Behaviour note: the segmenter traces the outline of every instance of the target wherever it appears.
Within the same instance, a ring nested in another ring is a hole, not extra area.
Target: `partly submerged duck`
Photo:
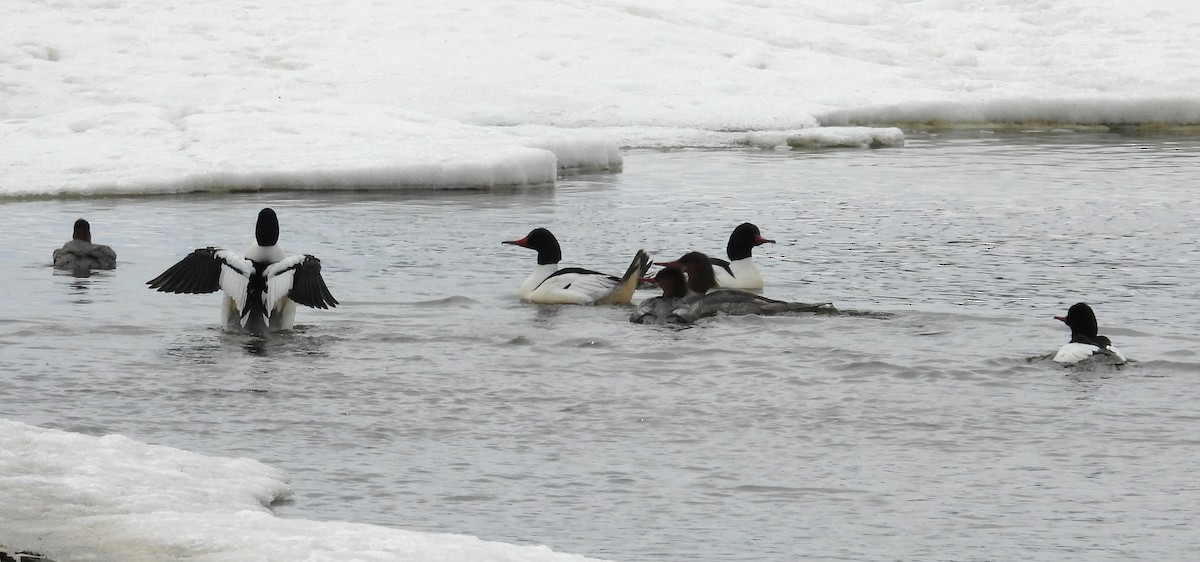
[[[682,324],[689,323],[695,320],[690,314],[690,306],[683,300],[688,294],[685,273],[677,267],[663,267],[653,278],[643,280],[657,285],[662,291],[662,295],[646,299],[639,303],[630,316],[630,322],[645,324]]]
[[[519,288],[519,294],[522,299],[533,302],[547,304],[613,304],[630,303],[640,280],[649,271],[650,259],[644,250],[639,250],[624,275],[618,277],[580,268],[559,268],[558,264],[562,259],[561,247],[552,233],[544,228],[534,228],[525,238],[501,242],[537,250],[537,266]]]
[[[753,259],[752,252],[754,247],[775,241],[762,237],[759,227],[749,222],[744,222],[735,228],[728,241],[726,251],[728,261],[717,258],[710,258],[718,285],[723,288],[754,290],[761,290],[764,286],[764,280]]]
[[[696,319],[721,313],[736,315],[756,314],[767,315],[785,312],[838,312],[830,303],[807,303],[780,301],[745,291],[718,287],[710,258],[701,252],[689,252],[676,261],[657,264],[669,268],[679,268],[686,276],[686,286],[689,292],[682,300],[688,309],[678,314],[682,318]]]
[[[109,246],[92,243],[90,224],[87,220],[80,218],[74,222],[72,239],[60,248],[54,250],[52,254],[54,268],[72,271],[79,275],[87,276],[94,270],[101,270],[112,269],[116,267],[116,253]]]
[[[1116,365],[1123,364],[1128,360],[1112,345],[1110,338],[1098,334],[1098,323],[1092,307],[1081,302],[1070,307],[1066,316],[1055,316],[1071,328],[1071,341],[1060,348],[1053,358],[1055,362],[1070,365],[1074,365],[1087,360],[1097,361]]]
[[[222,302],[222,323],[225,328],[259,334],[293,328],[296,304],[324,309],[336,306],[338,302],[330,293],[321,274],[321,261],[314,256],[303,254],[289,256],[278,246],[279,226],[276,214],[270,207],[259,212],[255,231],[256,241],[240,256],[235,252],[212,247],[198,249],[146,284],[161,292],[199,294],[223,291],[226,295]]]

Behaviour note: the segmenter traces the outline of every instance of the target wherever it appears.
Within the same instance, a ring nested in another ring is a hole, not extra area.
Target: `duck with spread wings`
[[[223,328],[259,334],[292,329],[297,304],[313,308],[328,309],[339,303],[331,294],[321,274],[321,261],[309,254],[289,255],[278,246],[279,226],[276,214],[270,207],[260,210],[256,226],[256,241],[242,254],[213,247],[197,249],[147,284],[156,291],[180,294],[203,294],[221,291],[225,294],[221,307]]]

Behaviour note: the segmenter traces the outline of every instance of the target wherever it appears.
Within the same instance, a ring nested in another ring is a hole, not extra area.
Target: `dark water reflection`
[[[212,454],[255,458],[290,472],[297,493],[275,509],[283,517],[347,520],[454,533],[621,560],[1184,559],[1200,545],[1194,526],[1198,348],[1200,199],[1195,198],[1200,143],[1192,139],[1066,134],[914,136],[903,150],[640,152],[627,155],[623,174],[566,178],[557,189],[462,193],[286,193],[57,200],[0,203],[3,285],[11,297],[0,319],[4,417],[51,427],[106,433]],[[749,219],[778,242],[756,252],[771,297],[833,304],[862,314],[720,319],[683,330],[631,325],[624,308],[527,306],[516,301],[516,289],[535,261],[530,253],[499,244],[543,225],[557,233],[570,265],[620,271],[639,247],[663,257],[694,249],[719,254],[732,227]],[[258,209],[269,204],[279,212],[286,249],[320,256],[338,309],[298,312],[298,330],[264,339],[219,332],[217,297],[154,294],[143,284],[196,246],[247,246]],[[1066,371],[1042,359],[1069,337],[1055,316],[1080,299],[1094,304],[1103,329],[1136,364],[1126,370]],[[81,215],[91,220],[97,241],[118,249],[120,268],[85,280],[50,273],[49,256],[66,226]]]

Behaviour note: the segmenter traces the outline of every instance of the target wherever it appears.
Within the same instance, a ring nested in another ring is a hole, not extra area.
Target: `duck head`
[[[670,262],[656,264],[668,268],[677,268],[683,271],[687,277],[687,286],[689,290],[703,295],[718,285],[713,270],[711,260],[706,254],[699,252],[689,252],[677,260]]]
[[[1095,338],[1098,333],[1098,323],[1094,312],[1088,304],[1080,302],[1073,305],[1069,308],[1066,316],[1056,316],[1055,318],[1065,323],[1072,331],[1073,336],[1078,334],[1091,338]]]
[[[561,248],[556,238],[548,229],[538,227],[534,229],[525,237],[517,240],[503,241],[502,244],[509,244],[532,249],[538,252],[538,265],[557,264],[562,260]]]
[[[645,280],[655,283],[663,292],[662,296],[669,298],[681,298],[687,295],[688,289],[685,275],[683,271],[676,267],[665,267],[657,273],[653,279]]]
[[[257,219],[255,235],[257,244],[262,247],[269,247],[274,246],[278,243],[279,233],[279,225],[276,213],[270,208],[265,208],[260,211]]]
[[[92,239],[90,229],[90,225],[88,221],[82,218],[75,220],[72,239],[90,242]]]
[[[774,240],[767,239],[762,236],[759,227],[749,222],[744,222],[734,229],[727,244],[727,255],[730,261],[734,261],[751,257],[753,248],[766,243],[775,243]]]

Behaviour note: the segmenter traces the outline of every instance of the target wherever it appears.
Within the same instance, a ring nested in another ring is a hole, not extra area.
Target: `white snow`
[[[581,562],[589,559],[576,555],[555,553],[545,547],[507,545],[460,535],[421,533],[373,525],[275,518],[266,505],[290,494],[285,474],[253,460],[211,457],[170,448],[143,444],[119,435],[90,437],[0,419],[0,551],[32,550],[56,560],[195,561],[390,561],[476,561]]]
[[[923,1],[857,0],[533,1],[416,0],[368,3],[327,0],[215,0],[184,5],[116,0],[33,0],[0,3],[0,196],[177,192],[232,189],[451,188],[551,184],[560,170],[620,170],[620,147],[819,146],[902,146],[904,136],[892,126],[915,123],[1200,124],[1200,67],[1194,64],[1194,30],[1200,27],[1200,13],[1189,0],[927,0]],[[883,126],[812,134],[817,126]]]

